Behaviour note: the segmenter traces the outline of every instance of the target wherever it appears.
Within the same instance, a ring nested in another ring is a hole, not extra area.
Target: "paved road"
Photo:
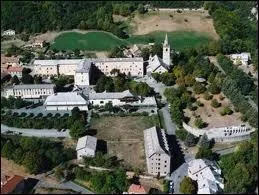
[[[75,191],[80,192],[83,194],[94,194],[94,193],[87,189],[78,185],[75,183],[71,181],[70,181],[60,184],[61,186],[70,188],[71,189]]]
[[[21,136],[27,136],[44,137],[70,137],[69,132],[68,130],[64,132],[59,132],[55,129],[24,129],[12,127],[9,127],[5,125],[1,124],[1,133],[3,133],[7,131],[21,132],[22,133]]]
[[[161,109],[163,114],[165,126],[166,126],[167,134],[170,135],[175,135],[176,127],[176,125],[172,122],[171,117],[167,103],[166,106]]]

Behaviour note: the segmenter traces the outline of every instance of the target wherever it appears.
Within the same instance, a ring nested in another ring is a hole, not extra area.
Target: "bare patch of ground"
[[[239,125],[245,123],[241,121],[240,116],[241,118],[241,113],[237,112],[233,112],[231,115],[227,115],[223,116],[220,115],[220,110],[221,110],[226,106],[228,106],[234,111],[234,108],[229,99],[228,99],[222,94],[225,98],[222,100],[219,99],[220,94],[216,95],[213,96],[213,99],[217,99],[220,104],[221,102],[221,106],[218,108],[214,108],[210,105],[212,100],[206,100],[204,99],[202,94],[200,95],[195,95],[195,98],[199,101],[203,103],[205,105],[202,107],[197,107],[199,108],[195,111],[190,111],[189,109],[185,109],[184,112],[185,112],[185,116],[190,117],[189,125],[193,126],[194,127],[195,116],[200,116],[203,121],[209,124],[208,125],[205,129],[209,129],[217,127],[222,127],[226,126]]]
[[[217,39],[219,38],[214,28],[213,19],[209,16],[206,10],[202,12],[192,11],[185,11],[181,13],[177,13],[176,11],[166,11],[160,12],[156,11],[152,11],[142,16],[137,13],[131,22],[131,24],[134,28],[133,33],[135,35],[141,35],[150,33],[154,31],[165,31],[169,32],[178,31],[192,31],[197,32],[208,33],[212,38]]]
[[[11,160],[8,160],[2,157],[1,158],[1,175],[9,175],[7,176],[19,175],[25,177],[32,176],[28,173],[27,173],[24,167],[19,165],[15,163]]]
[[[15,46],[20,47],[25,44],[25,42],[19,39],[13,39],[15,40],[11,40],[1,41],[1,53],[6,51],[7,49],[8,48],[12,46],[10,45],[17,45]]]
[[[113,21],[116,22],[122,22],[127,20],[128,18],[129,17],[125,17],[120,15],[113,14]]]
[[[114,155],[123,160],[126,165],[130,165],[133,167],[145,169],[145,158],[144,147],[143,134],[143,130],[154,125],[148,121],[148,117],[142,116],[135,117],[131,116],[132,117],[127,117],[102,117],[99,119],[95,119],[92,123],[91,129],[97,129],[97,138],[103,140],[107,142],[107,148],[109,154]]]
[[[98,59],[99,58],[107,58],[108,56],[108,52],[95,52],[95,53]]]

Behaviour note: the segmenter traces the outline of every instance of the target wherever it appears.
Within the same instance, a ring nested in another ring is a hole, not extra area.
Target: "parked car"
[[[174,190],[174,184],[172,180],[169,184],[169,194],[173,194]]]

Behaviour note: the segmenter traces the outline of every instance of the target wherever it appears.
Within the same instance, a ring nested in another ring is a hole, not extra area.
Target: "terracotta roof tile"
[[[24,180],[24,177],[18,176],[19,175],[14,175],[14,176],[9,179],[8,179],[7,183],[2,186],[1,187],[1,194],[8,194],[12,192],[20,182]]]

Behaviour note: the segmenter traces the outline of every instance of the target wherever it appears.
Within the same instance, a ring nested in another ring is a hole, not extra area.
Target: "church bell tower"
[[[168,38],[166,33],[165,39],[163,45],[163,62],[169,66],[171,65],[170,52],[170,45],[168,43]]]

